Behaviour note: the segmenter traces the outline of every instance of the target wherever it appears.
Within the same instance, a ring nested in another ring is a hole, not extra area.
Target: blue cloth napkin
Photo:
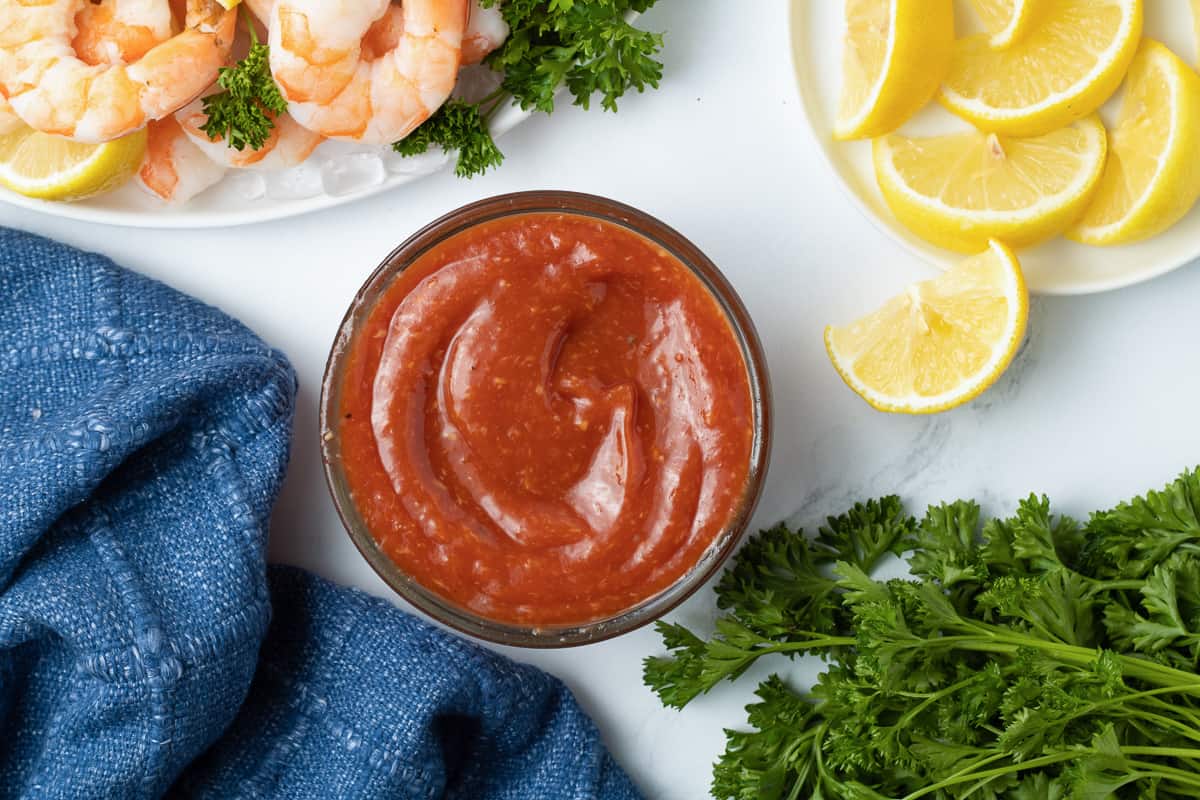
[[[340,588],[296,569],[264,566],[267,520],[285,470],[296,386],[288,361],[224,314],[88,253],[0,227],[0,798],[373,798],[491,800],[628,800],[638,794],[599,742],[596,730],[561,682],[448,635],[359,592]]]

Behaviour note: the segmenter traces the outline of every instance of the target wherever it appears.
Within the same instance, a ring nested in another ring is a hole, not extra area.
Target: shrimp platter
[[[26,131],[102,146],[147,128],[145,155],[133,181],[159,202],[179,206],[239,171],[277,173],[302,168],[317,150],[333,158],[371,152],[392,156],[392,148],[433,116],[447,101],[465,94],[459,87],[460,70],[487,70],[479,65],[510,33],[498,5],[471,0],[250,0],[229,7],[217,0],[0,0],[0,136]],[[243,98],[245,83],[258,80],[259,95]]]
[[[616,111],[618,98],[659,86],[664,35],[635,24],[655,0],[137,0],[0,0],[0,200],[60,216],[139,227],[217,227],[288,217],[371,195],[452,166],[456,177],[474,178],[500,166],[506,157],[496,140],[534,113],[552,113],[559,104]]]

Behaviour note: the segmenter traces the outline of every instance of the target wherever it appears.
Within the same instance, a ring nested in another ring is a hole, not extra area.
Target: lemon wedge
[[[845,0],[846,28],[843,57],[843,80],[838,115],[834,130],[835,138],[842,140],[871,137],[894,130],[928,102],[934,95],[948,68],[954,40],[953,0]]]
[[[1024,339],[1028,315],[1028,294],[1017,257],[1004,245],[994,240],[983,253],[973,256],[935,279],[913,285],[875,312],[847,326],[825,328],[825,344],[831,362],[848,386],[877,410],[921,415],[948,409],[973,400],[995,382],[1011,362]]]
[[[1162,44],[1145,39],[1130,70],[1116,124],[1111,134],[1111,153],[1096,195],[1081,221],[1068,234],[1069,238],[1091,245],[1113,245],[1139,241],[1166,230],[1186,214],[1200,196],[1200,86],[1200,76]]]
[[[1094,193],[1104,169],[1108,137],[1103,126],[1094,115],[1053,133],[1033,138],[1011,138],[976,131],[926,138],[912,138],[894,134],[873,141],[875,175],[885,199],[897,218],[918,236],[942,247],[966,253],[980,252],[993,237],[1013,246],[1031,245],[1062,232],[1082,215]]]
[[[74,201],[112,190],[126,182],[138,169],[146,150],[147,134],[142,130],[116,140],[101,144],[86,144],[24,128],[0,136],[0,185],[25,196],[47,200]]]
[[[989,34],[978,34],[960,39],[955,45],[951,64],[938,99],[946,108],[984,130],[1019,136],[1033,136],[1053,131],[1094,112],[1116,91],[1137,49],[1143,22],[1142,0],[1056,0],[1022,40],[1003,50],[992,49]]]
[[[1004,49],[1021,40],[1033,26],[1040,12],[1045,10],[1051,0],[973,0],[974,7],[989,33],[989,46],[994,49]]]

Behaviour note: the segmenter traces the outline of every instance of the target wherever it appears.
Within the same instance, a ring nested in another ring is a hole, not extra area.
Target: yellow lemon
[[[1033,27],[1040,13],[1046,9],[1053,0],[973,0],[973,5],[989,33],[989,45],[994,49],[1004,49],[1021,40]]]
[[[825,346],[833,365],[849,387],[877,410],[913,414],[931,413],[955,407],[975,398],[995,382],[1011,362],[1024,339],[1028,315],[1028,294],[1017,258],[1006,246],[994,240],[983,253],[975,255],[935,279],[913,285],[875,312],[847,326],[825,328]]]
[[[1107,137],[1103,126],[1094,115],[1053,133],[1023,140],[975,131],[928,138],[911,138],[896,134],[876,139],[873,148],[876,177],[884,197],[897,218],[917,235],[935,244],[964,253],[980,252],[993,237],[1015,247],[1033,244],[1062,232],[1084,213],[1104,170]]]
[[[953,0],[845,0],[846,31],[844,42],[842,87],[838,115],[834,130],[835,138],[843,140],[875,136],[896,129],[933,97],[947,70],[954,41]]]
[[[1056,0],[1022,40],[1003,50],[992,49],[989,34],[980,34],[960,39],[955,45],[951,64],[939,97],[944,106],[981,129],[1016,136],[1040,135],[1060,128],[1093,113],[1115,92],[1136,52],[1143,25],[1142,0]]]
[[[136,172],[145,154],[147,138],[145,129],[104,144],[85,144],[23,128],[15,132],[0,136],[0,185],[26,196],[42,199],[65,201],[78,200],[111,190],[123,184]]]
[[[1141,240],[1166,230],[1188,212],[1200,196],[1200,77],[1161,43],[1145,39],[1130,70],[1117,122],[1110,136],[1111,150],[1108,163],[1093,201],[1080,222],[1067,234],[1070,238],[1092,245],[1115,245]]]

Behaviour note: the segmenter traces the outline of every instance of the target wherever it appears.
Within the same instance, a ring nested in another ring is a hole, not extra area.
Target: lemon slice
[[[886,201],[899,220],[917,235],[935,244],[964,253],[980,252],[993,237],[1015,246],[1034,244],[1064,231],[1083,214],[1099,182],[1105,163],[1107,133],[1094,115],[1053,133],[1023,140],[975,131],[928,138],[910,138],[896,134],[876,139],[873,148],[876,177]]]
[[[937,278],[910,286],[905,293],[888,301],[881,309],[845,327],[826,327],[825,345],[832,364],[850,388],[877,410],[914,414],[932,413],[954,407],[974,399],[995,382],[1011,362],[1024,339],[1028,315],[1028,295],[1019,264],[1011,250],[994,240],[983,253],[971,257]]]
[[[1004,49],[1021,40],[1034,25],[1039,13],[1048,6],[1048,0],[973,0],[973,5],[989,33],[989,45],[994,49]]]
[[[842,140],[875,136],[896,129],[931,99],[947,70],[954,41],[953,0],[845,0],[846,31],[844,39],[842,87],[838,115],[834,130],[835,138]]]
[[[1142,0],[1056,0],[1025,38],[1004,50],[992,50],[988,34],[971,35],[956,42],[949,71],[939,96],[946,108],[982,129],[1010,135],[1031,136],[1055,130],[1094,112],[1116,91],[1137,49],[1143,22]]]
[[[69,201],[78,200],[115,189],[129,179],[139,167],[146,149],[147,136],[145,129],[104,144],[85,144],[23,128],[0,137],[0,185],[29,197],[51,200]]]
[[[1092,245],[1115,245],[1141,240],[1164,231],[1188,213],[1200,194],[1200,77],[1161,43],[1145,39],[1130,70],[1120,111],[1111,138],[1111,152],[1096,195],[1081,221],[1067,234],[1070,238]]]

